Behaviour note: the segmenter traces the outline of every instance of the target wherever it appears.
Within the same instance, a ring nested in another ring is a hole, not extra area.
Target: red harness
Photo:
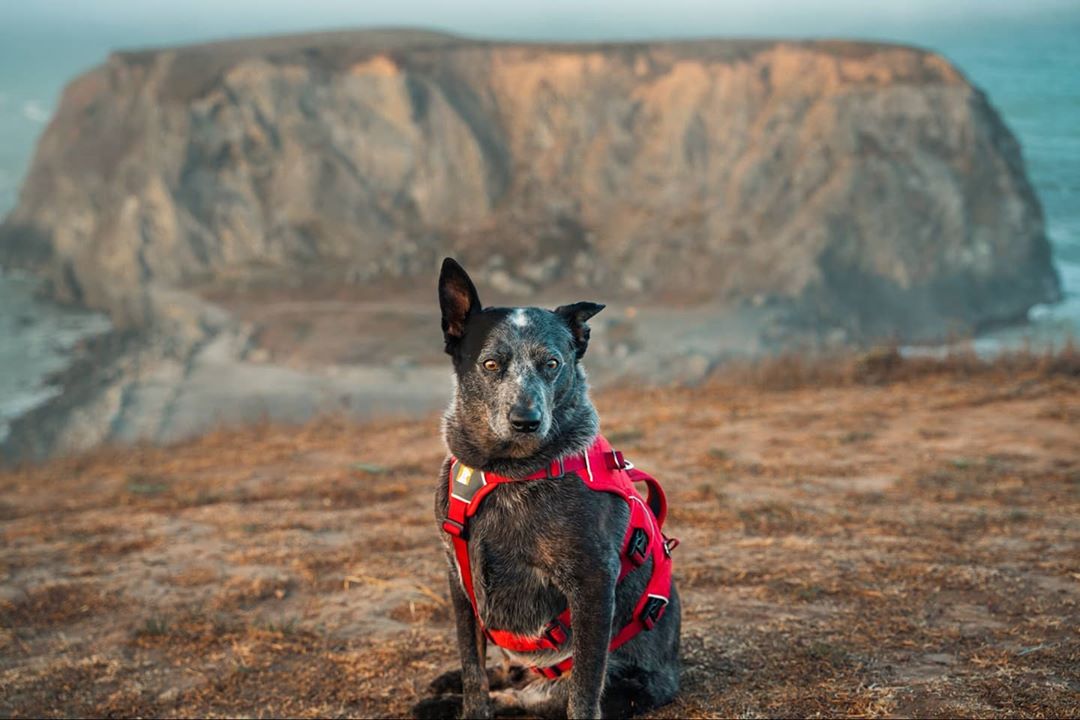
[[[583,454],[553,462],[550,466],[524,478],[516,479],[471,469],[452,457],[449,475],[449,511],[442,528],[451,536],[460,579],[481,625],[473,583],[467,543],[469,519],[478,511],[484,498],[500,484],[558,477],[568,473],[576,473],[589,489],[619,495],[628,503],[631,518],[623,542],[619,582],[633,569],[643,564],[651,556],[654,562],[650,579],[634,610],[634,618],[612,638],[608,651],[613,651],[642,631],[651,629],[663,615],[669,600],[671,583],[671,551],[679,542],[664,536],[661,529],[666,516],[666,499],[660,484],[652,476],[635,468],[602,437],[598,436],[592,446]],[[567,639],[571,613],[567,608],[546,626],[539,637],[525,636],[502,630],[483,628],[488,639],[498,646],[514,652],[530,652],[559,649]],[[549,678],[557,678],[572,667],[572,657],[555,665],[534,669]],[[645,482],[649,488],[647,504],[634,488],[633,482]]]

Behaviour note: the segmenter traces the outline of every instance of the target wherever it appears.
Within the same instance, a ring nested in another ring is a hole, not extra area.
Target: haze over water
[[[510,39],[553,39],[562,40],[726,36],[842,37],[911,43],[941,52],[987,93],[1021,143],[1028,171],[1046,213],[1048,231],[1066,299],[1056,306],[1035,308],[1028,326],[997,331],[979,340],[982,345],[1014,344],[1030,337],[1042,342],[1080,336],[1080,41],[1080,7],[1067,3],[957,2],[938,17],[932,3],[921,2],[882,10],[876,17],[866,4],[836,0],[822,4],[773,0],[754,10],[731,3],[672,2],[656,8],[641,2],[577,4],[561,0],[521,4],[510,11],[501,3],[469,2],[451,5],[413,0],[378,9],[332,0],[317,0],[304,4],[302,17],[292,4],[246,0],[219,7],[208,0],[197,0],[193,8],[159,8],[130,0],[103,0],[98,3],[53,2],[36,7],[13,2],[0,6],[0,216],[13,207],[36,141],[55,108],[64,84],[77,74],[103,61],[110,49],[173,44],[248,34],[294,32],[327,27],[415,25]],[[108,327],[101,317],[71,312],[33,299],[33,282],[0,274],[0,438],[7,420],[50,395],[42,383],[46,375],[64,367],[66,354],[78,339]]]

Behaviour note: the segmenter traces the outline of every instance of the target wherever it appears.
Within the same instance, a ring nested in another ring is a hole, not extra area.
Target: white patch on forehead
[[[513,311],[510,318],[510,322],[515,326],[519,328],[523,328],[529,325],[529,319],[527,315],[526,310],[522,308],[518,308]]]

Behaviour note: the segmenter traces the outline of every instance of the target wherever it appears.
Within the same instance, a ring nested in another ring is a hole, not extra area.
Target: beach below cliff
[[[266,421],[297,423],[331,411],[358,420],[417,417],[445,406],[453,387],[449,360],[443,353],[434,289],[389,292],[384,289],[336,286],[319,290],[274,288],[239,292],[205,287],[202,293],[156,290],[150,303],[156,318],[151,327],[136,331],[116,329],[81,341],[74,350],[74,363],[48,377],[51,397],[9,421],[10,430],[0,442],[0,465],[83,451],[103,443],[176,442],[210,430]],[[780,344],[781,320],[776,308],[711,304],[691,306],[613,303],[593,321],[594,334],[587,365],[593,387],[607,388],[644,382],[655,385],[697,383],[725,361],[763,356],[797,342],[793,333]],[[513,302],[513,295],[487,293],[491,302]],[[549,308],[561,302],[551,296]],[[820,342],[807,334],[806,343]]]

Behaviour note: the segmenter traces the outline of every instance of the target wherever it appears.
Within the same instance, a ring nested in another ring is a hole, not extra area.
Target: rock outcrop
[[[939,55],[906,47],[845,42],[721,41],[571,45],[484,42],[431,33],[379,31],[276,38],[117,54],[72,83],[40,143],[17,207],[0,228],[0,263],[38,268],[57,297],[106,310],[121,327],[148,322],[147,286],[181,287],[227,277],[319,277],[347,282],[430,277],[443,254],[455,253],[486,282],[514,294],[561,282],[656,299],[774,302],[789,309],[792,319],[856,338],[885,335],[918,340],[1022,317],[1031,306],[1059,296],[1040,207],[1025,175],[1018,145],[984,95]]]

